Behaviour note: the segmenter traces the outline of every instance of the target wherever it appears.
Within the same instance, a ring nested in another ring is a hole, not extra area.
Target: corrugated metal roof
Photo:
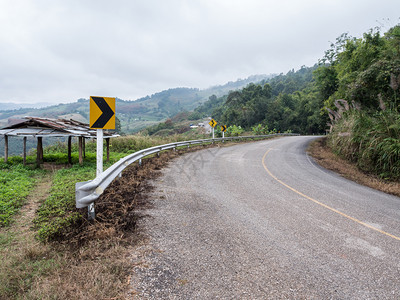
[[[52,129],[31,128],[23,128],[19,129],[17,128],[15,129],[1,129],[0,131],[0,135],[17,136],[33,136],[37,137],[46,136],[67,136],[71,135],[71,134],[67,132],[63,132]]]
[[[50,136],[82,136],[90,138],[96,138],[96,129],[90,129],[89,124],[82,123],[78,121],[74,120],[42,118],[34,117],[24,117],[25,121],[5,127],[2,129],[0,129],[0,135],[21,136],[33,136],[37,137]],[[108,132],[104,132],[104,136],[109,137],[116,137],[120,135],[114,134]]]

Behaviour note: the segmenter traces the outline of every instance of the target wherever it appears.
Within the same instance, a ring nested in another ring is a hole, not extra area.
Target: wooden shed
[[[79,149],[79,163],[82,164],[85,153],[85,138],[96,138],[96,129],[90,129],[89,125],[75,120],[56,119],[33,117],[25,117],[18,122],[12,125],[0,129],[0,135],[4,135],[5,147],[4,159],[6,163],[8,159],[8,147],[9,137],[23,137],[23,157],[24,165],[26,162],[26,143],[27,137],[33,137],[37,139],[37,165],[43,163],[43,144],[42,142],[44,137],[68,137],[68,162],[71,163],[71,159],[72,137],[78,137]],[[104,138],[106,139],[107,155],[107,161],[109,158],[109,138],[120,136],[117,134],[112,134],[104,131]]]

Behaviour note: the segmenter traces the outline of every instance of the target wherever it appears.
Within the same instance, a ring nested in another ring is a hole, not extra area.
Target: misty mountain
[[[53,104],[48,102],[30,103],[15,103],[9,102],[7,103],[0,103],[0,111],[15,110],[17,110],[23,108],[40,108],[50,106]]]
[[[120,120],[122,131],[126,133],[132,133],[171,117],[181,111],[191,111],[209,99],[210,95],[222,96],[231,91],[245,87],[250,83],[255,83],[272,78],[275,75],[254,75],[245,79],[241,79],[221,85],[213,86],[207,89],[202,89],[181,87],[168,89],[136,100],[128,100],[116,99],[116,116]],[[18,119],[27,116],[72,119],[83,122],[89,123],[89,99],[82,98],[73,103],[61,104],[44,107],[39,103],[35,104],[31,104],[31,108],[22,107],[18,104],[13,105],[12,103],[2,104],[0,111],[0,127],[8,126],[9,119]],[[17,107],[10,109],[6,109],[6,107]]]

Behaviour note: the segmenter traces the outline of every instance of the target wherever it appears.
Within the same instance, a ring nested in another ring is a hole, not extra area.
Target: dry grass
[[[351,180],[363,185],[379,190],[383,192],[395,195],[400,197],[400,182],[393,182],[385,181],[371,174],[366,173],[359,170],[355,164],[341,158],[332,152],[330,148],[326,144],[326,138],[322,138],[315,141],[311,144],[308,150],[311,156],[323,167],[330,170],[334,171],[338,173],[344,177]]]
[[[129,274],[130,270],[129,265],[128,248],[119,242],[119,238],[108,238],[100,240],[96,240],[89,242],[83,247],[79,249],[71,249],[67,246],[55,248],[51,250],[59,253],[59,267],[54,269],[51,273],[36,279],[29,292],[29,298],[34,299],[124,299],[123,295],[128,285]]]

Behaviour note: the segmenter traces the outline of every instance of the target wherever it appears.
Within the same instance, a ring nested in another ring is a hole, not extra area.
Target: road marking
[[[265,153],[262,159],[262,163],[264,168],[271,177],[278,182],[287,188],[291,190],[301,196],[327,209],[355,222],[368,228],[395,239],[400,241],[400,237],[398,237],[389,233],[379,229],[348,215],[337,210],[308,196],[288,185],[279,179],[274,175],[271,172],[267,167],[265,161],[265,159],[268,154],[272,149],[268,149]]]

